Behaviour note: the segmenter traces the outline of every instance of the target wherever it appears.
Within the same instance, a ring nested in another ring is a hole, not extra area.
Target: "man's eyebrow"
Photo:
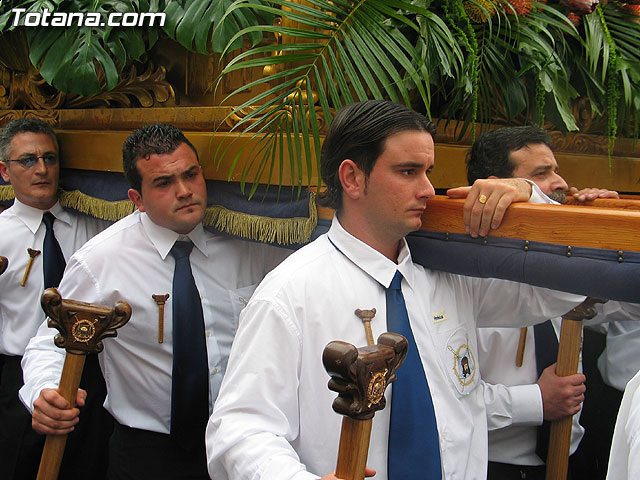
[[[535,167],[533,171],[535,173],[552,170],[553,169],[552,165],[548,164],[546,165],[540,165]]]
[[[400,162],[402,163],[395,164],[394,167],[399,168],[418,168],[422,167],[425,163],[415,162]]]
[[[192,165],[191,167],[184,171],[184,173],[190,173],[194,171],[195,170],[199,170],[201,167],[201,165],[199,164],[195,165]]]
[[[169,174],[167,175],[163,175],[156,177],[152,179],[152,183],[157,183],[155,182],[167,180],[174,178],[176,176],[173,174]]]

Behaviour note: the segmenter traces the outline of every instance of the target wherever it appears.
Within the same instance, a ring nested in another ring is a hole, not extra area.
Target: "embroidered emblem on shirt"
[[[471,384],[474,380],[477,368],[475,358],[468,344],[462,344],[456,349],[450,346],[447,347],[453,354],[453,369],[457,379],[463,387]]]
[[[446,321],[448,319],[446,316],[446,315],[445,311],[441,311],[443,312],[440,312],[433,314],[433,320],[434,324]]]

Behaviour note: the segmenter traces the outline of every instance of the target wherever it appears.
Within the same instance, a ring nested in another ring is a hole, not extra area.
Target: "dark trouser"
[[[198,447],[192,450],[183,449],[172,440],[170,435],[131,428],[116,423],[112,437],[110,442],[108,480],[178,480],[185,479],[210,480],[207,471],[204,438],[198,443]]]
[[[546,472],[546,465],[536,466],[522,466],[493,462],[489,462],[488,467],[487,480],[545,480]],[[572,478],[570,471],[566,479],[569,480]]]
[[[87,401],[80,414],[80,420],[75,429],[68,437],[59,476],[59,480],[75,480],[86,479],[99,480],[105,478],[109,437],[113,428],[113,420],[102,406],[106,392],[105,386],[96,355],[89,355],[86,360],[80,386],[88,392]],[[0,475],[3,480],[32,480],[36,478],[45,438],[31,429],[31,415],[18,398],[18,390],[23,386],[22,371],[20,365],[21,357],[13,356],[0,356]]]

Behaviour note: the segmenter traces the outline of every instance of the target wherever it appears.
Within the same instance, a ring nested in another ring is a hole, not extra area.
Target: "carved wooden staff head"
[[[101,352],[103,348],[102,339],[117,336],[116,330],[128,322],[131,315],[131,307],[125,301],[119,301],[112,308],[71,300],[62,299],[56,288],[48,288],[43,294],[41,300],[42,307],[49,318],[48,325],[57,329],[60,333],[56,335],[54,341],[57,346],[75,354],[82,355],[95,352]]]
[[[372,418],[376,411],[383,409],[386,404],[384,393],[388,384],[392,383],[396,377],[396,370],[403,363],[408,347],[407,341],[403,336],[393,333],[384,333],[378,339],[378,344],[359,348],[343,341],[335,341],[328,344],[325,348],[323,354],[323,365],[331,377],[328,385],[330,390],[337,392],[338,396],[333,403],[333,409],[338,413],[355,419],[362,420]]]
[[[0,275],[7,269],[8,265],[8,259],[5,257],[4,256],[0,256]]]
[[[594,297],[587,297],[584,301],[562,316],[563,319],[577,321],[587,320],[593,318],[597,313],[595,308],[595,304],[602,303],[606,303],[608,300]]]

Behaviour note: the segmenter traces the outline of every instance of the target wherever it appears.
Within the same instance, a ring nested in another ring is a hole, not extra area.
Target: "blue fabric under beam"
[[[633,303],[640,303],[640,253],[579,247],[570,247],[538,242],[528,242],[524,240],[492,237],[474,239],[467,234],[447,234],[439,232],[418,231],[409,235],[407,239],[414,261],[428,268],[482,278],[500,278],[567,292]]]
[[[505,279],[566,292],[640,304],[640,253],[579,247],[571,247],[539,242],[528,242],[518,239],[491,237],[475,239],[465,234],[447,234],[439,232],[417,231],[407,237],[413,260],[426,268],[475,277]],[[330,221],[321,219],[311,238],[315,238],[328,231]]]

